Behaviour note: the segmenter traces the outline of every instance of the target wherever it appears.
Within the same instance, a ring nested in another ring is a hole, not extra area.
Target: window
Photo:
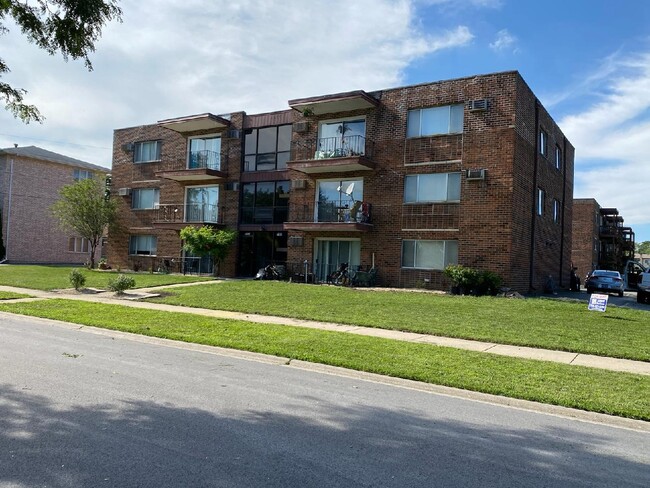
[[[402,262],[401,264],[403,268],[410,268],[444,270],[447,265],[458,263],[458,245],[457,241],[445,241],[441,240],[437,241],[429,240],[402,240]]]
[[[542,215],[544,214],[545,198],[545,193],[543,189],[538,188],[537,197],[537,215],[541,216]]]
[[[137,163],[151,162],[156,161],[160,161],[161,157],[161,141],[145,141],[135,143],[134,156],[134,162]]]
[[[132,202],[131,209],[153,209],[157,207],[159,203],[159,189],[154,189],[150,188],[148,189],[133,189],[132,194]]]
[[[554,223],[559,223],[560,219],[560,202],[554,198],[553,203],[553,219]]]
[[[412,138],[432,135],[462,133],[463,127],[464,105],[461,104],[443,106],[421,109],[410,110],[408,113],[407,128],[407,137]]]
[[[546,156],[547,156],[548,135],[544,130],[540,130],[539,135],[539,151],[541,155]]]
[[[432,202],[449,201],[460,201],[460,173],[439,173],[435,174],[429,174],[409,175],[405,177],[404,202],[407,203]]]
[[[365,135],[366,123],[364,119],[349,119],[326,122],[322,122],[319,126],[319,135],[317,151],[315,155],[316,159],[343,157],[363,155],[366,153],[366,144]]]
[[[199,137],[190,138],[189,143],[188,169],[205,169],[220,170],[221,140],[220,136],[203,136]]]
[[[244,171],[257,171],[280,170],[286,169],[290,156],[292,127],[289,123],[288,125],[274,126],[256,129],[249,129],[246,134],[245,139],[245,148]]]
[[[93,177],[93,175],[91,171],[78,169],[74,169],[73,173],[73,177],[74,181],[78,181],[91,178]]]
[[[80,237],[70,237],[69,239],[68,252],[84,253],[88,253],[90,250],[90,242],[88,239]]]
[[[555,149],[555,168],[559,170],[562,168],[562,150],[558,147],[560,146],[556,146]]]
[[[129,255],[149,255],[153,256],[156,255],[157,249],[157,237],[150,235],[131,235],[129,243]]]
[[[361,219],[360,205],[363,200],[363,179],[336,180],[319,180],[317,184],[317,191],[316,196],[317,200],[316,217],[316,222],[332,222],[357,220]]]
[[[276,224],[286,222],[288,213],[288,202],[290,185],[290,181],[278,181],[276,182],[267,182],[249,183],[242,185],[242,212],[241,223],[246,224]]]
[[[219,223],[218,217],[219,217],[218,205],[219,201],[219,186],[202,186],[198,187],[190,187],[186,189],[185,210],[185,222]]]

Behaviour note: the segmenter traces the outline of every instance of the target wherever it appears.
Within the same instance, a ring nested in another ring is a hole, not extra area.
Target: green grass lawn
[[[0,285],[11,286],[43,290],[63,289],[70,288],[69,274],[73,267],[63,266],[17,265],[2,265],[0,269]],[[135,279],[137,288],[209,280],[213,278],[186,275],[158,274],[144,273],[130,273]],[[86,277],[85,287],[92,288],[106,289],[108,280],[117,276],[117,271],[108,271],[88,270],[82,267],[75,267],[82,271]]]
[[[0,310],[158,337],[256,352],[326,364],[481,392],[645,420],[650,420],[650,377],[539,361],[520,359],[421,344],[417,344],[335,332],[284,326],[260,324],[183,314],[57,299],[21,304],[0,303]]]
[[[169,290],[167,296],[151,300],[177,305],[272,315],[366,326],[444,336],[640,360],[650,362],[650,312],[609,306],[606,313],[588,311],[585,303],[539,299],[510,299],[487,297],[452,296],[398,291],[370,291],[335,287],[292,284],[279,282],[233,281],[213,286],[198,286]]]
[[[0,291],[0,300],[16,299],[21,298],[28,298],[31,296],[30,295],[11,292],[8,292]]]

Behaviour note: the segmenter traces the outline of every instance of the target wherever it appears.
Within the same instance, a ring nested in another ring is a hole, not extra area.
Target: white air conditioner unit
[[[486,175],[486,170],[484,169],[468,169],[466,175],[466,179],[469,180],[484,180]]]
[[[126,143],[121,146],[123,151],[128,152],[133,152],[134,148],[134,143]]]
[[[472,112],[482,111],[486,111],[488,107],[488,100],[486,99],[476,99],[478,100],[473,100],[469,101],[468,106],[468,110]]]
[[[296,179],[291,181],[291,188],[294,189],[302,189],[306,188],[306,180],[302,179]]]
[[[288,239],[288,243],[289,247],[303,247],[304,245],[304,238],[301,236],[290,236]]]
[[[119,188],[118,191],[118,195],[121,196],[130,196],[132,191],[131,188]]]
[[[240,139],[241,137],[241,131],[237,129],[231,129],[226,132],[226,138],[231,139]]]

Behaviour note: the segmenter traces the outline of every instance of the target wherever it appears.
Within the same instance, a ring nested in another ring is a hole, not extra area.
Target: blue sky
[[[205,112],[222,113],[241,110],[252,113],[284,109],[288,99],[359,89],[370,90],[507,70],[518,70],[576,147],[575,198],[594,197],[604,207],[617,207],[640,241],[650,241],[650,151],[650,0],[545,0],[309,0],[157,0],[153,10],[150,2],[123,0],[124,21],[107,26],[92,58],[95,70],[89,74],[80,62],[65,62],[58,56],[49,56],[28,43],[9,22],[10,33],[2,37],[1,55],[13,71],[2,80],[28,90],[27,101],[37,104],[47,118],[46,123],[25,125],[0,111],[0,147],[32,144],[97,164],[110,166],[113,129],[151,123],[166,118]]]

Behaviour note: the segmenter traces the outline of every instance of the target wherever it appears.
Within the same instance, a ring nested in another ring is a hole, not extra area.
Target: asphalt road
[[[276,361],[266,363],[183,347],[173,347],[128,339],[119,334],[94,332],[80,327],[0,314],[0,487],[434,487],[647,487],[650,479],[650,432],[606,425],[346,377],[309,371]]]

